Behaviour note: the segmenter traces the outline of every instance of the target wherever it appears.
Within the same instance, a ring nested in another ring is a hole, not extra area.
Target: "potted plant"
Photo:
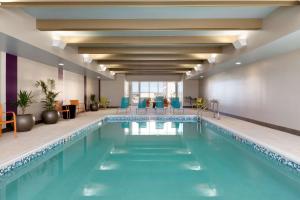
[[[51,79],[48,79],[47,82],[43,81],[44,80],[37,81],[35,85],[36,87],[40,87],[44,95],[44,97],[41,102],[44,104],[44,109],[45,109],[42,113],[42,120],[47,124],[56,124],[59,118],[59,114],[55,109],[55,99],[58,95],[59,93],[54,91],[55,89],[55,80]]]
[[[90,110],[93,111],[98,111],[98,102],[96,100],[96,95],[95,94],[91,94],[90,97]]]
[[[18,108],[19,106],[21,109],[21,113],[23,114],[18,114],[16,118],[17,127],[17,131],[19,132],[30,131],[33,127],[35,123],[35,119],[33,115],[31,114],[24,114],[26,113],[26,109],[33,103],[32,98],[33,100],[33,96],[31,91],[29,92],[24,90],[20,90],[18,94],[18,98],[16,103]]]

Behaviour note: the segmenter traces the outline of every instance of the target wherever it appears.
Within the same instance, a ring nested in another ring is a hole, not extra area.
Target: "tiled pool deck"
[[[57,139],[66,137],[75,131],[108,115],[113,115],[117,113],[115,109],[109,109],[107,110],[103,110],[96,112],[90,112],[79,114],[77,118],[73,120],[62,120],[58,123],[54,125],[45,125],[41,124],[36,126],[32,131],[24,133],[19,133],[17,138],[14,138],[12,134],[4,134],[0,139],[0,169],[5,166],[17,160],[25,155],[51,143]],[[282,155],[297,163],[300,163],[300,137],[283,132],[261,126],[251,123],[229,117],[223,116],[222,115],[220,120],[212,118],[212,113],[204,113],[204,118],[208,121],[235,133],[236,135],[254,142],[259,145],[263,146],[274,152]],[[185,114],[188,115],[197,114],[196,109],[185,109]],[[147,114],[156,114],[151,112]]]

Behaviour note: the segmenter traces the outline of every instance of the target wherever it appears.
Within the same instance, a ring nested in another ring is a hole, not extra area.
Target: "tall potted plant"
[[[33,115],[31,114],[24,114],[26,113],[26,109],[33,103],[33,96],[31,91],[29,92],[24,90],[20,90],[18,94],[18,98],[16,103],[19,108],[21,108],[21,113],[23,114],[18,114],[16,119],[17,127],[17,131],[19,132],[30,131],[33,127],[35,123],[35,119]]]
[[[96,95],[95,94],[91,94],[90,97],[90,110],[93,111],[98,111],[99,106],[98,108],[98,102],[96,100]]]
[[[59,93],[60,92],[55,92],[55,80],[51,79],[48,79],[47,82],[43,81],[44,80],[37,81],[35,85],[41,89],[44,95],[44,97],[41,102],[44,104],[44,109],[45,109],[42,113],[42,118],[45,124],[56,124],[59,118],[59,114],[55,109],[55,100]]]

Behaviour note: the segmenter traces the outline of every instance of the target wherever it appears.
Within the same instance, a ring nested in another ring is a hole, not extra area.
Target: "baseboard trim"
[[[256,120],[253,119],[240,116],[227,113],[221,112],[220,113],[220,114],[234,118],[249,122],[266,127],[281,131],[289,133],[295,135],[300,136],[300,130],[293,129],[286,127],[281,126],[269,123]]]

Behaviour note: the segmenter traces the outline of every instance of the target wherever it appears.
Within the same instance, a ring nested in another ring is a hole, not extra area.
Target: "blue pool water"
[[[192,200],[200,199],[235,200],[300,200],[300,183],[299,176],[290,172],[284,168],[265,158],[246,146],[219,134],[213,128],[194,122],[162,122],[149,121],[145,122],[123,122],[105,123],[99,128],[95,129],[71,142],[57,148],[53,151],[8,175],[0,179],[0,200],[92,200],[96,199],[115,200]]]

